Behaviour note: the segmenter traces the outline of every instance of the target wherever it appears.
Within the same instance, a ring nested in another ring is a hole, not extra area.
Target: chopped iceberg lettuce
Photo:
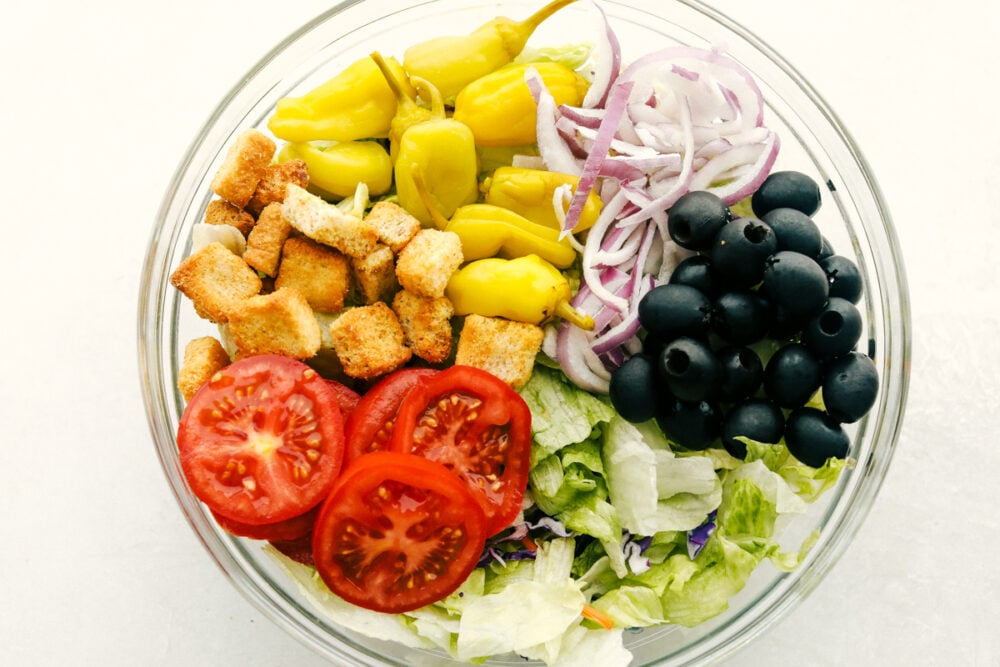
[[[520,391],[532,414],[533,450],[541,450],[545,455],[553,453],[564,446],[589,440],[594,425],[608,422],[616,414],[610,404],[570,384],[559,370],[536,366],[531,378]]]
[[[712,510],[717,508],[722,498],[722,486],[712,460],[706,457],[678,458],[661,437],[661,443],[652,442],[634,425],[617,416],[612,419],[604,439],[604,459],[607,470],[610,498],[624,528],[635,534],[650,535],[663,531],[691,530],[701,524]]]

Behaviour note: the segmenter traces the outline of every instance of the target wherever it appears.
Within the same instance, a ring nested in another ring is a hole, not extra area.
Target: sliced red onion
[[[592,82],[582,102],[584,108],[604,107],[609,95],[611,87],[618,75],[621,65],[621,53],[620,44],[616,34],[612,28],[603,9],[596,3],[592,3],[599,13],[602,25],[598,32],[597,42],[595,46],[595,69]]]
[[[675,266],[691,252],[680,249],[668,236],[667,211],[679,197],[693,189],[710,189],[730,205],[752,193],[772,169],[779,147],[777,135],[763,126],[763,96],[748,71],[718,49],[677,46],[646,55],[626,67],[604,92],[600,82],[591,87],[589,105],[556,108],[537,79],[532,90],[539,105],[539,145],[546,166],[580,176],[580,183],[566,207],[565,193],[557,193],[552,200],[563,231],[582,253],[581,285],[573,305],[594,318],[595,328],[589,333],[562,321],[554,336],[555,357],[571,380],[589,391],[606,391],[610,371],[641,349],[637,312],[639,300],[656,285],[667,281]],[[605,205],[596,223],[588,230],[582,247],[571,235],[588,194],[596,189]],[[610,26],[607,48],[614,44]]]
[[[691,130],[689,113],[684,105],[681,110],[681,120],[685,130],[684,136],[683,161],[680,177],[675,187],[671,188],[667,193],[658,197],[643,207],[640,211],[629,216],[632,222],[648,219],[656,212],[665,211],[688,190],[688,186],[693,175],[692,170],[692,165],[695,149],[693,136]],[[630,224],[629,220],[623,220],[622,225]]]
[[[554,99],[545,86],[540,74],[530,66],[525,73],[525,79],[536,103],[536,137],[540,154],[547,168],[552,171],[570,174],[580,174],[580,168],[577,161],[560,136],[556,127],[558,113]]]
[[[603,109],[582,108],[566,105],[560,105],[557,107],[561,117],[581,127],[591,128],[596,130],[600,125],[604,115]]]
[[[758,189],[769,173],[775,162],[780,148],[780,139],[776,133],[772,133],[757,161],[741,177],[723,185],[709,189],[722,199],[728,205],[732,205],[751,195]]]
[[[623,113],[633,84],[626,82],[614,86],[609,95],[604,117],[598,130],[597,136],[586,160],[562,229],[562,236],[571,233],[577,223],[600,171],[601,166],[606,158],[620,118]]]
[[[621,311],[627,310],[628,302],[610,292],[601,284],[597,268],[591,261],[594,255],[600,248],[603,238],[611,228],[624,205],[627,200],[624,196],[617,196],[605,203],[599,217],[588,233],[582,258],[582,269],[584,282],[601,300]]]
[[[584,390],[599,393],[607,393],[609,384],[608,380],[596,374],[585,356],[586,352],[592,354],[587,336],[582,329],[563,321],[559,324],[558,335],[558,349],[557,358],[561,368],[568,378],[575,384]]]

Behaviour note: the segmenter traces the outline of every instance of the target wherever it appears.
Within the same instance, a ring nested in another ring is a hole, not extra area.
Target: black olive
[[[765,393],[782,408],[794,408],[804,405],[820,387],[822,379],[822,368],[820,362],[803,344],[791,343],[777,350],[765,365],[763,384]]]
[[[643,297],[638,306],[638,316],[640,324],[650,333],[666,340],[681,336],[702,337],[706,335],[709,327],[711,307],[708,297],[698,290],[690,286],[668,283],[654,288]]]
[[[623,418],[631,422],[640,423],[653,418],[656,410],[655,367],[651,358],[645,355],[634,355],[612,372],[609,385],[609,397],[612,405]]]
[[[762,221],[768,224],[774,232],[777,239],[778,250],[789,250],[799,252],[815,259],[821,254],[823,245],[823,238],[816,223],[806,214],[794,208],[776,208],[761,216]]]
[[[712,397],[717,394],[722,378],[722,367],[712,349],[704,342],[688,337],[680,337],[666,344],[661,351],[658,368],[660,376],[674,396],[685,401],[698,401]]]
[[[765,399],[750,399],[731,408],[723,422],[721,438],[724,447],[732,455],[741,459],[746,458],[747,450],[745,443],[735,438],[741,436],[761,443],[777,444],[783,436],[785,422],[783,413],[774,403]]]
[[[720,228],[731,219],[730,211],[724,202],[715,194],[705,191],[691,191],[681,196],[667,212],[668,233],[679,246],[692,250],[707,250],[712,244]]]
[[[773,231],[767,224],[755,218],[735,218],[721,228],[711,248],[710,255],[714,274],[722,285],[731,288],[750,288],[761,281],[767,259],[777,251],[777,241]]]
[[[828,298],[830,285],[826,274],[820,265],[813,259],[803,254],[791,251],[780,251],[767,259],[763,275],[763,292],[776,308],[780,307],[793,317],[810,317],[821,311]]]
[[[749,344],[761,340],[768,332],[770,325],[770,303],[755,292],[748,290],[736,290],[723,293],[712,302],[711,330],[726,342],[739,345]]]
[[[831,416],[838,421],[848,423],[855,422],[866,414],[871,408],[877,397],[879,383],[877,371],[873,362],[868,356],[858,352],[852,352],[831,362],[826,370],[822,384],[824,406]]]
[[[739,401],[754,394],[761,385],[763,379],[764,367],[758,354],[751,348],[744,346],[729,346],[720,350],[717,354],[722,370],[722,376],[718,394],[719,400],[727,402]]]
[[[770,174],[751,197],[751,205],[755,215],[762,216],[773,209],[785,207],[793,208],[811,216],[821,207],[821,192],[818,184],[808,175],[795,171],[778,171]]]
[[[838,357],[852,350],[860,338],[862,327],[860,312],[850,301],[837,297],[831,297],[822,311],[809,321],[802,332],[802,342],[819,357],[824,359]]]
[[[829,288],[829,296],[843,298],[855,304],[859,302],[863,292],[863,282],[857,265],[852,261],[841,255],[834,254],[820,260],[820,266],[828,276]]]
[[[721,435],[722,412],[714,402],[704,401],[692,402],[684,401],[670,395],[660,401],[657,409],[656,420],[664,434],[673,442],[689,450],[702,450],[707,448]]]
[[[825,412],[814,408],[804,407],[792,411],[786,421],[784,438],[789,451],[795,458],[806,465],[816,468],[821,467],[830,457],[842,459],[847,456],[850,444],[849,437],[838,422]]]

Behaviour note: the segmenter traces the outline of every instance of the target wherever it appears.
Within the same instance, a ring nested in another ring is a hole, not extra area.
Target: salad
[[[811,218],[821,204],[820,187],[803,173],[774,170],[781,138],[768,127],[762,95],[749,72],[719,48],[670,47],[624,63],[617,37],[598,4],[592,7],[601,28],[594,44],[528,48],[532,31],[574,0],[555,0],[524,21],[496,18],[467,35],[433,38],[394,55],[372,52],[302,96],[281,99],[264,130],[247,129],[235,140],[212,183],[213,199],[172,282],[220,332],[188,343],[177,382],[187,403],[176,437],[186,481],[226,532],[261,541],[322,615],[343,628],[471,662],[511,653],[551,665],[630,663],[625,630],[669,624],[695,626],[723,612],[762,562],[787,571],[800,564],[816,535],[788,548],[779,541],[780,528],[832,487],[850,460],[846,425],[861,419],[874,402],[878,379],[870,359],[857,351],[863,288],[856,266],[833,250]]]

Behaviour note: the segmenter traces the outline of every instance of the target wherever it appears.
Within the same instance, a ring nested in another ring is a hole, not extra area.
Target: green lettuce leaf
[[[458,657],[466,661],[512,651],[521,653],[533,646],[558,641],[572,625],[579,622],[581,612],[586,601],[579,587],[570,575],[574,553],[574,539],[559,538],[540,545],[533,567],[533,578],[514,581],[496,592],[472,598],[465,603],[460,622],[456,647]]]
[[[532,415],[532,432],[535,446],[532,450],[542,449],[537,458],[553,453],[567,445],[579,443],[589,439],[595,426],[609,421],[615,414],[613,408],[607,403],[586,392],[578,389],[568,382],[560,371],[543,367],[536,366],[528,383],[520,389],[520,394],[530,408]]]
[[[651,535],[665,531],[685,531],[697,527],[711,511],[717,508],[722,498],[722,486],[712,458],[702,456],[678,457],[669,448],[664,439],[655,442],[633,424],[617,416],[607,426],[603,446],[603,453],[608,480],[610,500],[616,511],[623,527],[634,534]]]

